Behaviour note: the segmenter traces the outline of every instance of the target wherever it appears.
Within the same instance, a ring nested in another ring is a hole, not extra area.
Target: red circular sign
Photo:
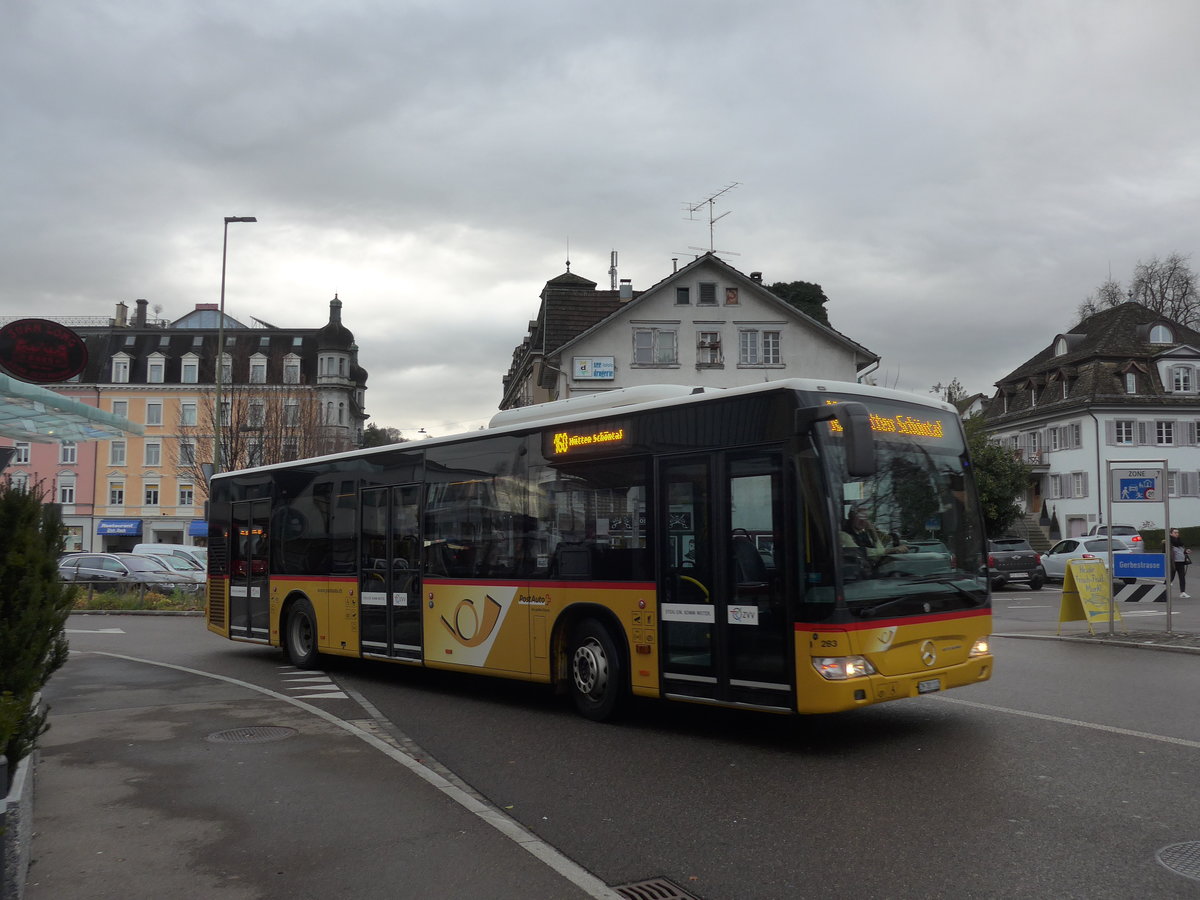
[[[71,329],[52,321],[40,319],[23,319],[12,322],[0,329],[0,365],[20,379],[37,383],[45,383],[66,381],[81,373],[86,366],[88,358],[87,349],[81,337]]]

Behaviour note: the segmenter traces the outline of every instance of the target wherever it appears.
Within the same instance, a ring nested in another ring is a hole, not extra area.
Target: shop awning
[[[208,525],[207,520],[199,519],[190,521],[188,528],[188,535],[194,537],[208,537]]]
[[[142,531],[142,519],[101,519],[97,527],[97,534],[122,535],[140,535]]]
[[[145,427],[38,385],[24,382],[0,372],[0,435],[16,440],[48,443],[118,438],[129,434],[142,435]]]

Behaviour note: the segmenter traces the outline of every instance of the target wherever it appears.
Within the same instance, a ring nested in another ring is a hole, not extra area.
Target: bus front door
[[[232,528],[229,543],[229,590],[230,636],[265,641],[269,640],[268,531],[270,501],[266,500],[236,501],[232,505]]]
[[[789,625],[784,598],[788,564],[785,533],[782,455],[774,452],[729,453],[662,461],[659,471],[660,624],[664,694],[783,710],[792,708]]]
[[[360,580],[360,619],[362,651],[364,655],[418,660],[422,657],[420,564],[422,548],[420,533],[419,484],[364,489],[361,493]]]

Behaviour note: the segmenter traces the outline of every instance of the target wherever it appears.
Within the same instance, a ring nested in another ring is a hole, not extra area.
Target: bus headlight
[[[988,638],[980,638],[975,641],[969,653],[969,657],[976,657],[985,656],[990,654],[990,646]]]
[[[875,673],[874,666],[863,656],[848,656],[846,657],[827,657],[813,658],[813,667],[827,680],[835,680],[839,681],[866,676]]]

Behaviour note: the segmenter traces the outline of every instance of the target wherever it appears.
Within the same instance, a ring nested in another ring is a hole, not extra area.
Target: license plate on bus
[[[939,691],[941,687],[940,679],[929,679],[931,680],[920,681],[918,684],[918,693],[921,694]]]

